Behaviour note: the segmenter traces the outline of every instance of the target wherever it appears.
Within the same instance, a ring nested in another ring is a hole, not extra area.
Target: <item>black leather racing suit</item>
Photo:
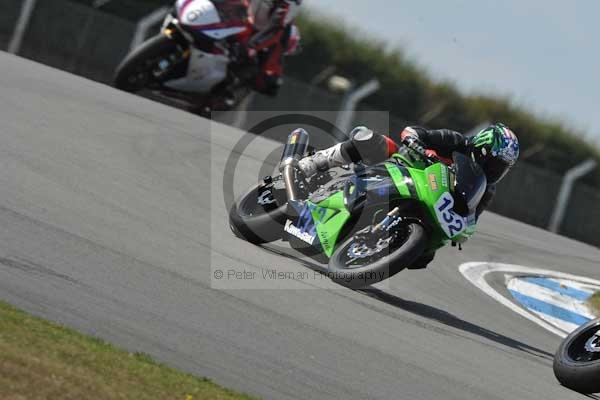
[[[447,129],[441,129],[429,130],[422,127],[413,126],[404,130],[401,134],[402,139],[414,132],[420,141],[424,144],[426,148],[435,150],[440,157],[451,158],[454,151],[460,152],[466,154],[468,151],[468,140],[462,133]],[[489,206],[496,192],[496,184],[488,184],[485,192],[477,208],[476,213],[477,217]]]
[[[435,150],[438,155],[445,158],[451,159],[453,152],[468,153],[468,139],[461,133],[448,129],[441,129],[429,130],[425,128],[416,126],[412,126],[405,129],[401,134],[401,138],[404,139],[408,136],[414,135],[423,143],[426,148]],[[489,206],[496,192],[496,184],[488,184],[485,192],[477,207],[476,212],[477,218]],[[408,269],[418,269],[425,268],[434,258],[436,252],[430,252],[423,255],[418,259]]]
[[[258,56],[259,67],[260,71],[256,81],[255,89],[260,92],[267,95],[272,96],[276,95],[281,84],[281,78],[283,74],[283,58],[291,32],[293,19],[297,12],[303,0],[254,0],[253,3],[264,3],[263,6],[267,7],[268,12],[261,17],[267,21],[263,21],[259,30],[249,41],[248,47],[259,51]]]

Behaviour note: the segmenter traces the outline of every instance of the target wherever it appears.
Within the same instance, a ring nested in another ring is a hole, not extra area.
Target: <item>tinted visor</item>
[[[494,184],[501,180],[506,174],[510,170],[511,165],[505,161],[497,157],[490,157],[484,162],[483,169],[487,178],[488,183]]]

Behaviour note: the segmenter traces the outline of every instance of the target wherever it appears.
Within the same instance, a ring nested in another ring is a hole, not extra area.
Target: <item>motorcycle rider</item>
[[[427,156],[436,156],[448,165],[452,163],[451,156],[454,151],[460,152],[470,157],[482,167],[487,179],[487,185],[485,193],[477,207],[476,214],[477,218],[489,206],[496,191],[496,185],[517,161],[519,154],[519,142],[515,134],[505,124],[497,123],[482,130],[470,139],[458,132],[447,129],[439,129],[431,130],[416,126],[406,127],[400,135],[402,142],[412,151]],[[398,145],[389,137],[375,133],[366,127],[361,126],[353,129],[348,140],[299,160],[299,168],[307,178],[319,172],[324,172],[331,168],[358,162],[371,165],[383,162],[399,150]],[[424,268],[433,260],[435,253],[431,252],[423,255],[411,265],[410,269]]]
[[[249,41],[247,48],[249,58],[257,61],[259,69],[255,84],[255,90],[270,96],[276,96],[282,83],[283,67],[283,58],[292,30],[292,24],[299,11],[302,0],[250,0],[249,13],[254,18],[254,24],[258,31]]]

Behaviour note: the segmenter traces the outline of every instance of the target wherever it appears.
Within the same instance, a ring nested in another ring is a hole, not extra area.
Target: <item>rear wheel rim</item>
[[[257,193],[252,193],[254,194],[249,195],[244,198],[239,206],[239,213],[241,216],[248,217],[256,216],[258,214],[264,213],[264,210],[258,204],[258,197]]]
[[[169,55],[150,58],[145,60],[134,67],[134,72],[127,77],[128,84],[134,87],[140,88],[151,85],[160,85],[159,78],[155,77],[160,75],[159,67],[162,61],[168,62],[168,66],[172,67],[174,62],[173,55],[174,53],[167,54]],[[171,58],[171,60],[167,59]]]
[[[152,83],[151,77],[153,68],[159,63],[162,58],[158,58],[156,59],[146,60],[145,62],[135,68],[135,70],[127,79],[129,84],[135,87],[143,87]]]
[[[272,189],[272,193],[270,197],[266,196],[260,196],[264,198],[259,199],[259,187],[244,197],[239,203],[238,208],[239,215],[247,218],[268,213],[279,207],[274,191],[277,189]],[[279,179],[281,178],[273,178],[273,182]],[[275,201],[272,203],[269,201]]]
[[[588,363],[600,360],[600,333],[599,326],[595,325],[581,332],[569,345],[567,351],[567,355],[571,361],[578,363]]]

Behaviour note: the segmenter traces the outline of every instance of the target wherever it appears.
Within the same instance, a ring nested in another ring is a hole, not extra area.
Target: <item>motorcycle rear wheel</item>
[[[282,205],[276,205],[271,209],[267,210],[258,203],[258,185],[249,190],[246,194],[240,197],[232,206],[229,213],[229,224],[232,231],[236,236],[253,244],[262,244],[272,242],[281,239],[283,232],[283,228],[287,218],[287,203]]]
[[[389,238],[389,242],[383,246],[379,239],[376,245],[370,248],[364,243],[357,244],[358,239],[356,234],[350,237],[340,244],[329,260],[329,273],[332,280],[342,285],[355,289],[366,287],[391,277],[404,269],[418,258],[425,250],[427,243],[427,235],[423,226],[415,222],[398,224],[395,238]],[[371,228],[370,226],[358,232],[365,231]],[[358,260],[357,264],[349,265],[354,261]]]
[[[114,80],[114,86],[119,89],[129,92],[135,92],[142,89],[152,82],[152,68],[156,67],[157,62],[162,58],[177,51],[177,44],[162,33],[149,39],[143,43],[126,56],[116,70]]]
[[[569,335],[561,344],[554,358],[554,363],[553,367],[555,375],[559,382],[564,386],[578,392],[585,394],[596,393],[600,393],[600,319],[596,319],[580,327]]]

